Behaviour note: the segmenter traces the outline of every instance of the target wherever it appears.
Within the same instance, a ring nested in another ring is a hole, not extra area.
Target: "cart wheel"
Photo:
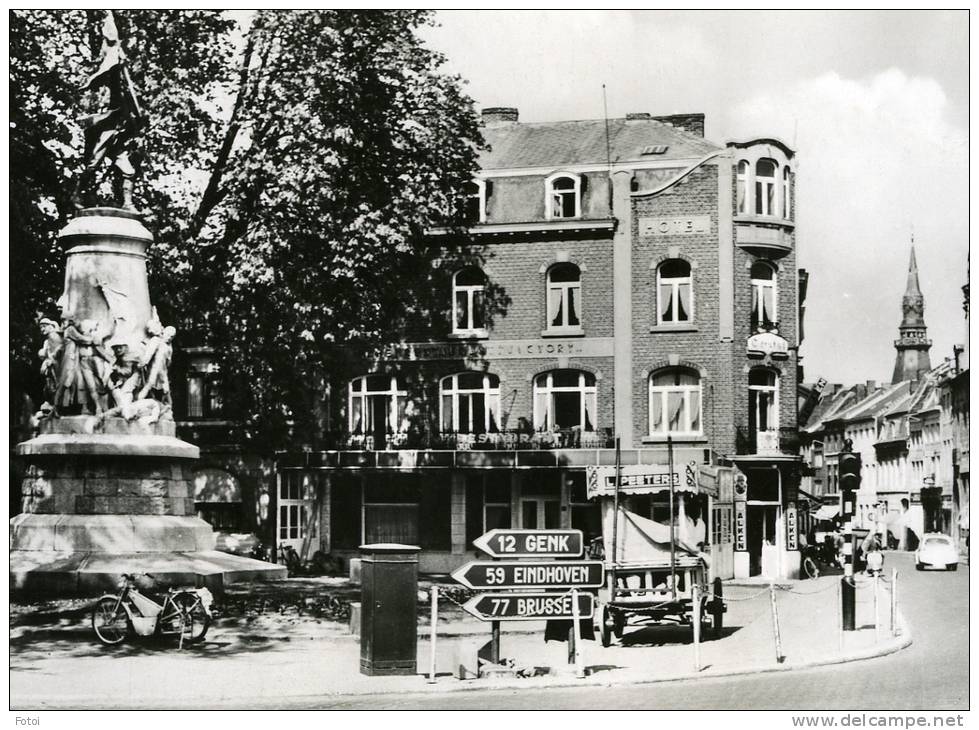
[[[623,635],[626,622],[625,615],[619,612],[613,614],[613,625],[612,630],[615,637],[621,639]]]
[[[599,615],[600,627],[600,635],[602,646],[607,648],[611,645],[612,633],[612,628],[609,624],[611,618],[609,608],[603,605],[601,608]]]

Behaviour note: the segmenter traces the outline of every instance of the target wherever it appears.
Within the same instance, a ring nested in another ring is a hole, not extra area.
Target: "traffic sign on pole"
[[[573,619],[575,614],[571,593],[484,593],[471,598],[462,606],[464,610],[479,619],[485,621],[514,620],[542,620]],[[594,604],[592,593],[577,593],[578,610],[577,615],[580,620],[593,618]]]
[[[495,558],[570,558],[579,557],[584,553],[583,531],[571,529],[526,530],[522,529],[494,529],[472,541],[475,547]]]
[[[461,584],[472,589],[503,589],[577,587],[581,588],[598,587],[604,585],[604,567],[601,561],[472,561],[461,567],[452,573],[452,578]]]

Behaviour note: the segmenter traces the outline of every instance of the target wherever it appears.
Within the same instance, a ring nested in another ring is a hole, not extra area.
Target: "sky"
[[[606,85],[610,118],[637,111],[661,114],[705,112],[707,138],[718,143],[763,136],[780,138],[797,151],[797,264],[810,273],[802,354],[807,382],[823,377],[837,383],[890,380],[913,235],[933,365],[952,355],[952,345],[967,340],[961,288],[967,281],[968,231],[968,162],[969,20],[967,11],[438,11],[438,26],[421,33],[430,46],[447,55],[446,70],[461,75],[478,106],[517,106],[522,122],[602,118],[602,83]]]

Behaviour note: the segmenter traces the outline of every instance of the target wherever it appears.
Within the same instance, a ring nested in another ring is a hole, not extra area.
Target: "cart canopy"
[[[670,565],[670,527],[627,510],[619,506],[614,562],[618,564],[633,564]],[[698,544],[704,541],[703,529],[704,523],[686,519],[676,526],[676,555],[680,558],[699,555]],[[613,502],[609,500],[602,500],[603,524],[603,538],[606,560],[612,560]]]

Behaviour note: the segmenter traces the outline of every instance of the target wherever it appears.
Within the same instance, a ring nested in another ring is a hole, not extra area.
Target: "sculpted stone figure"
[[[109,333],[103,333],[100,322],[92,320],[83,320],[77,325],[69,318],[64,326],[64,345],[58,386],[55,394],[52,415],[58,415],[58,409],[79,404],[83,415],[100,414],[103,410],[104,379],[103,372],[110,358],[104,347],[104,343],[115,331],[115,320]]]
[[[42,359],[40,370],[45,382],[44,395],[49,403],[53,401],[58,385],[60,364],[64,343],[61,333],[60,327],[55,321],[48,318],[42,318],[39,322],[40,330],[45,339],[43,344],[37,355]]]
[[[154,307],[153,316],[147,324],[148,339],[144,343],[142,365],[144,369],[144,383],[138,394],[139,399],[150,397],[165,405],[170,405],[171,401],[168,374],[168,370],[172,355],[172,341],[176,331],[174,327],[170,326],[164,328],[158,318]]]

